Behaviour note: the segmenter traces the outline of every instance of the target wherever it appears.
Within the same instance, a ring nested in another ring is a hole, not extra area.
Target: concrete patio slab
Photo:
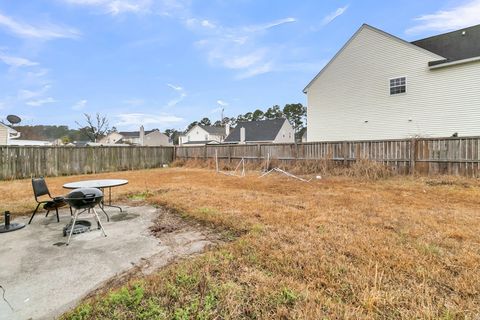
[[[207,245],[212,244],[211,237],[205,230],[180,223],[180,227],[167,230],[157,238],[150,233],[149,228],[159,216],[170,223],[177,218],[162,210],[147,206],[125,207],[125,214],[115,209],[107,211],[111,217],[111,222],[105,222],[105,216],[99,212],[107,235],[105,238],[97,228],[91,215],[84,215],[81,219],[92,221],[92,231],[73,236],[69,246],[65,246],[66,239],[63,235],[62,228],[69,222],[70,216],[67,210],[62,212],[60,224],[53,215],[47,218],[37,215],[32,223],[21,230],[0,235],[0,285],[6,290],[5,297],[13,309],[2,298],[0,289],[0,319],[53,319],[74,306],[78,301],[113,277],[120,275],[135,266],[140,266],[141,272],[151,272],[179,257],[185,256],[203,251]],[[26,223],[29,219],[23,218],[14,221]]]

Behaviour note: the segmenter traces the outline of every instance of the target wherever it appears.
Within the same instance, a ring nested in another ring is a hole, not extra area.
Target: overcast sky
[[[305,104],[304,87],[364,22],[407,40],[413,40],[480,23],[480,0],[454,1],[430,0],[392,1],[244,0],[40,0],[32,1],[0,0],[0,118],[15,113],[24,119],[23,124],[65,124],[75,128],[75,120],[82,120],[82,112],[107,114],[111,124],[121,129],[136,129],[141,123],[148,129],[184,128],[190,122],[205,117],[218,121],[222,107],[226,116],[234,116],[257,108],[265,109],[273,105],[300,102]]]

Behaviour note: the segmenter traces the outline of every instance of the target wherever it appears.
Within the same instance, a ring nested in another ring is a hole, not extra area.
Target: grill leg
[[[73,220],[71,228],[68,239],[66,244],[68,247],[70,239],[73,233],[73,231],[78,215],[78,210],[76,209],[74,213]]]
[[[45,217],[48,217],[50,210],[47,210]]]
[[[33,213],[28,223],[29,224],[32,222],[33,218],[38,210],[38,209],[40,205],[40,203],[39,203]]]
[[[57,222],[60,222],[59,217],[59,215],[58,208],[55,208],[56,212]]]
[[[97,211],[96,212],[95,208],[92,208],[93,211],[96,217],[98,225],[99,225],[101,230],[105,237],[107,237],[107,236],[104,229],[99,217]]]

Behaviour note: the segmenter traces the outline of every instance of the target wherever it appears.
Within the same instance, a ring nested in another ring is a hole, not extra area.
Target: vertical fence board
[[[174,147],[137,147],[133,146],[125,147],[87,147],[19,146],[0,146],[0,180],[26,178],[37,176],[54,176],[95,173],[114,171],[142,169],[160,167],[164,164],[168,164],[173,161],[174,151]]]
[[[363,159],[379,162],[402,174],[412,174],[416,173],[425,175],[448,174],[475,177],[480,176],[480,137],[427,138],[369,141],[351,141],[313,142],[297,144],[249,144],[227,145],[210,145],[198,147],[191,147],[181,146],[176,148],[176,158],[181,159],[214,158],[216,149],[219,160],[236,161],[243,158],[249,161],[264,161],[268,154],[271,159],[276,159],[284,163],[302,160],[331,160],[338,164],[349,165],[356,161]]]

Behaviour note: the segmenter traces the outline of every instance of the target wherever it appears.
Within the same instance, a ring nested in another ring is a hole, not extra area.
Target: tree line
[[[18,126],[14,128],[21,132],[23,139],[40,140],[52,140],[60,138],[65,143],[76,141],[84,141],[86,140],[95,142],[109,133],[118,131],[115,127],[110,127],[107,117],[98,113],[94,115],[84,114],[84,122],[75,121],[79,129],[71,129],[67,126],[62,125],[58,126],[50,125]],[[190,123],[184,131],[173,129],[167,129],[164,133],[172,139],[176,145],[180,135],[186,133],[193,127],[198,124],[208,126],[215,126],[219,127],[227,125],[234,127],[240,122],[256,121],[283,118],[287,119],[294,129],[296,134],[296,138],[299,139],[306,128],[306,108],[300,103],[287,104],[282,108],[278,105],[272,106],[264,111],[260,109],[233,117],[224,117],[223,119],[212,122],[208,117]]]
[[[165,130],[165,134],[174,140],[174,143],[178,143],[178,136],[187,132],[196,125],[214,126],[219,127],[227,125],[236,126],[238,122],[258,121],[262,120],[283,118],[287,119],[294,129],[296,134],[296,138],[299,139],[306,128],[306,108],[300,103],[295,103],[293,104],[287,104],[282,108],[278,105],[273,106],[264,111],[259,109],[254,111],[241,114],[236,117],[224,117],[223,119],[212,122],[207,116],[198,121],[194,121],[188,125],[185,131],[180,131],[176,129],[169,129]]]

